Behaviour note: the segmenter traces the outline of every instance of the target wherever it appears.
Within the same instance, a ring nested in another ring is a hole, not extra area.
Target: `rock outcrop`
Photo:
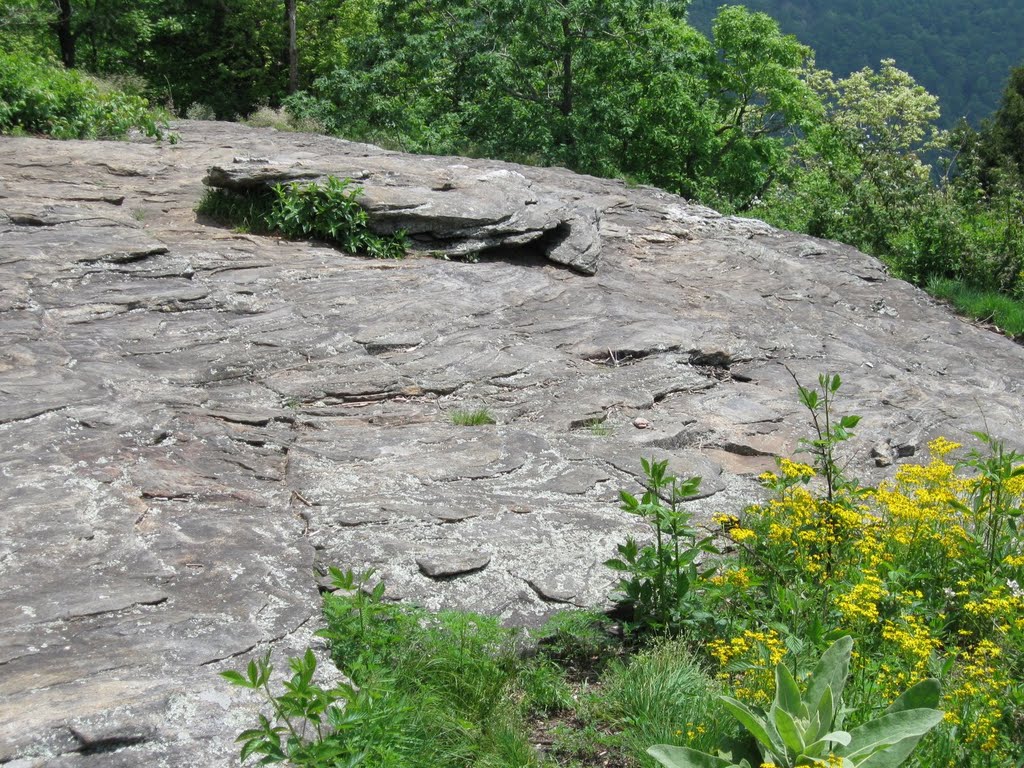
[[[425,159],[411,165],[402,156],[386,155],[376,158],[372,171],[355,159],[347,161],[330,156],[310,161],[271,161],[265,158],[235,157],[231,166],[212,166],[204,182],[214,188],[243,192],[289,182],[320,182],[329,176],[356,181],[361,189],[360,203],[369,214],[371,229],[381,235],[405,230],[417,250],[436,256],[476,259],[488,255],[535,253],[587,275],[596,273],[600,252],[599,211],[566,195],[564,189],[548,188],[525,177],[522,173],[508,168],[484,169],[451,162],[452,158]]]
[[[614,578],[601,564],[627,534],[645,533],[616,503],[619,488],[637,488],[640,456],[665,457],[679,475],[704,477],[694,514],[736,510],[759,495],[753,478],[808,433],[787,367],[808,383],[826,369],[844,376],[840,410],[865,416],[845,457],[851,472],[876,480],[940,433],[956,439],[983,428],[1015,441],[1022,432],[1024,348],[966,322],[853,249],[715,213],[659,191],[571,174],[480,160],[413,157],[325,138],[213,123],[181,123],[179,145],[0,139],[0,762],[12,766],[226,766],[238,764],[233,737],[252,722],[253,703],[231,691],[215,674],[270,648],[277,659],[306,647],[320,621],[318,585],[327,566],[378,569],[391,595],[436,608],[461,606],[529,624],[564,605],[605,605]],[[207,168],[220,167],[225,183],[261,166],[313,178],[333,172],[358,180],[378,227],[410,228],[430,248],[483,251],[479,264],[420,257],[386,264],[344,255],[321,245],[239,234],[195,218]],[[485,406],[496,419],[494,426],[456,427],[450,413]]]

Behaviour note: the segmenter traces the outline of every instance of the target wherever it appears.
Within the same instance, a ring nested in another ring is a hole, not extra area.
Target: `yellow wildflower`
[[[961,444],[949,440],[944,437],[940,436],[928,443],[928,448],[932,456],[937,457],[941,457],[961,447]]]

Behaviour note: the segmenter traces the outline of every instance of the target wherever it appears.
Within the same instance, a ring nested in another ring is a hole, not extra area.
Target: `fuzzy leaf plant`
[[[766,765],[784,768],[821,765],[831,768],[895,768],[907,759],[923,736],[943,719],[943,712],[936,709],[941,694],[937,680],[927,679],[910,688],[887,708],[881,716],[849,730],[843,730],[844,712],[842,694],[849,671],[853,642],[849,635],[836,641],[822,656],[808,680],[803,695],[787,667],[780,663],[775,670],[776,691],[774,700],[768,711],[749,706],[727,696],[720,697],[728,710],[755,739],[758,752],[744,755],[722,752],[717,756],[684,747],[657,744],[647,750],[664,768],[755,768]]]

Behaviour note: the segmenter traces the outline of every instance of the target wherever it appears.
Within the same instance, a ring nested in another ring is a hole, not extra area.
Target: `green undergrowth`
[[[380,259],[398,259],[404,257],[408,246],[408,239],[402,230],[391,235],[378,235],[368,229],[368,213],[357,201],[362,189],[351,186],[351,180],[328,176],[322,182],[279,184],[269,189],[261,188],[243,191],[208,189],[196,208],[197,213],[225,225],[232,226],[241,231],[259,234],[275,234],[291,239],[313,239],[325,241],[350,254],[361,254]]]
[[[604,615],[577,610],[558,614],[542,628],[530,632],[502,627],[496,619],[466,612],[429,613],[417,607],[384,600],[384,583],[374,582],[372,572],[360,574],[331,569],[337,591],[325,597],[324,610],[333,659],[350,683],[319,688],[314,654],[290,660],[291,677],[280,683],[266,658],[252,661],[244,671],[222,673],[234,684],[262,693],[269,712],[240,737],[243,758],[310,766],[373,766],[381,768],[460,768],[467,766],[522,768],[551,766],[656,765],[644,752],[653,740],[684,745],[695,736],[709,748],[722,733],[722,709],[715,697],[719,687],[681,641],[663,641],[630,656],[631,645]]]
[[[962,282],[950,279],[934,279],[928,283],[927,290],[934,296],[950,303],[960,314],[995,325],[999,330],[1012,337],[1024,337],[1024,303],[1000,292],[975,288]]]
[[[41,58],[32,58],[25,55],[0,52],[0,133],[11,134],[45,135],[60,139],[110,139],[123,138],[135,131],[152,138],[176,141],[178,137],[167,132],[166,114],[151,108],[143,97],[118,90],[74,70],[69,70]]]

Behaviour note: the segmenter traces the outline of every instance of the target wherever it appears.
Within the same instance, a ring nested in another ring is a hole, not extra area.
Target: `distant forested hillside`
[[[949,127],[964,115],[975,125],[994,110],[1010,69],[1019,64],[1024,53],[1024,2],[1018,0],[846,0],[742,0],[749,9],[766,12],[779,21],[783,31],[796,36],[815,50],[818,65],[842,77],[865,66],[877,67],[882,58],[892,58],[930,92],[939,96],[942,113],[941,125]],[[699,29],[708,30],[716,9],[725,0],[692,0],[688,18]]]

